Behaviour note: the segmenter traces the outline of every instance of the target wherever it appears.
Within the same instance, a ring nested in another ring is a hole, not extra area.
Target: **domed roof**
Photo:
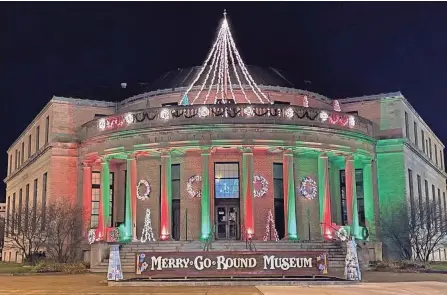
[[[170,71],[161,76],[153,82],[146,85],[145,90],[149,91],[187,87],[191,85],[200,72],[201,67],[195,67],[179,69]],[[284,76],[279,70],[269,67],[249,66],[245,66],[257,85],[274,86],[294,88],[294,85],[288,80]],[[247,81],[240,66],[236,65],[237,72],[242,85],[248,85]],[[232,84],[239,84],[235,73],[232,71],[228,73]],[[194,84],[199,85],[203,84],[206,77],[205,75],[200,75],[199,80]],[[207,66],[203,72],[207,72],[210,66]]]

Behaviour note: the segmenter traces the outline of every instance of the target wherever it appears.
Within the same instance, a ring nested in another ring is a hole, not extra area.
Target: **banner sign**
[[[182,277],[221,277],[244,276],[296,276],[319,275],[327,275],[328,265],[327,256],[327,252],[275,251],[268,251],[266,252],[148,252],[136,254],[136,274],[149,277]]]

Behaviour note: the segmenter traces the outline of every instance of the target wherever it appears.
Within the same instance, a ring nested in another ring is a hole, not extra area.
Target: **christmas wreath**
[[[310,177],[306,177],[301,181],[300,190],[301,195],[310,200],[314,199],[316,197],[317,193],[317,185],[315,181],[311,178]]]
[[[187,191],[190,196],[194,198],[195,197],[201,198],[201,189],[195,190],[194,190],[193,186],[195,182],[201,182],[202,180],[201,176],[197,175],[194,175],[190,177],[187,182]]]
[[[255,189],[254,192],[254,197],[258,198],[263,196],[267,193],[268,189],[268,183],[266,179],[263,176],[259,175],[254,175],[253,182],[254,185],[259,182],[261,184],[261,188],[258,190]]]
[[[151,189],[150,184],[145,180],[140,180],[137,185],[137,198],[141,200],[145,200],[149,198],[149,193],[150,195]],[[139,189],[141,185],[144,185],[146,189],[144,193],[141,195],[139,191]]]

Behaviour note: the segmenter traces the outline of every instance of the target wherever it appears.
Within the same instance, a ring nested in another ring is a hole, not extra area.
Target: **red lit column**
[[[243,161],[242,165],[243,172],[242,174],[244,187],[243,187],[245,215],[245,230],[248,238],[252,238],[254,235],[254,227],[253,204],[253,194],[254,190],[253,183],[253,153],[252,149],[248,148],[243,148]]]
[[[161,193],[160,216],[160,230],[161,232],[160,236],[160,240],[166,240],[170,238],[170,234],[171,226],[170,227],[171,219],[171,215],[170,213],[172,193],[171,192],[171,157],[169,151],[163,151],[161,157]]]
[[[132,225],[132,238],[134,241],[137,240],[136,226],[137,204],[137,200],[136,196],[137,192],[137,166],[136,157],[133,157],[127,160],[131,163],[127,163],[130,167],[130,200],[132,211],[131,209]]]
[[[83,165],[83,231],[84,235],[86,235],[90,226],[91,212],[92,190],[92,168],[89,164],[84,162]]]
[[[322,225],[322,234],[325,239],[332,239],[331,230],[331,226],[332,222],[331,217],[331,203],[330,198],[329,175],[329,164],[328,157],[325,153],[319,156],[318,163],[318,167],[319,181],[318,185],[319,189],[320,211],[320,221]]]
[[[351,236],[358,237],[358,218],[357,201],[356,186],[355,167],[354,158],[351,156],[348,157],[346,157],[345,169],[346,189],[346,196],[347,218],[348,224],[351,228]]]

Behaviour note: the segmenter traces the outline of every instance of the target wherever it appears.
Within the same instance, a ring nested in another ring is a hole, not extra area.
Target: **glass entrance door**
[[[239,220],[239,209],[237,205],[217,205],[215,210],[216,214],[216,239],[228,239],[226,240],[232,239],[234,240],[238,238]]]

